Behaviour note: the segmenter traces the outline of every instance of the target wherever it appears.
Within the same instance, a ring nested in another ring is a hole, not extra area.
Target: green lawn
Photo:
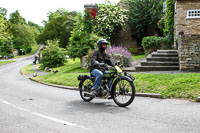
[[[137,91],[137,92],[146,93],[159,93],[165,98],[183,98],[195,100],[199,95],[200,97],[200,73],[184,73],[180,74],[134,74],[135,78],[136,78],[135,83],[134,81]]]
[[[147,56],[145,54],[141,54],[139,55],[132,55],[132,59],[135,60],[145,58]]]
[[[35,72],[36,71],[32,70],[32,66],[34,65],[30,64],[22,68],[22,70],[21,70],[23,74],[31,74]]]
[[[16,61],[12,60],[9,60],[7,61],[0,61],[0,66],[6,64],[11,63]]]
[[[169,74],[144,74],[139,73],[135,74],[131,74],[135,77],[134,85],[135,84],[137,94],[138,93],[160,93],[163,97],[164,98],[180,98],[194,100],[199,96],[200,96],[200,73],[189,73]],[[78,87],[79,82],[77,79],[78,75],[86,74],[89,75],[89,70],[83,69],[80,68],[80,62],[77,58],[76,60],[70,60],[63,66],[58,68],[54,68],[54,70],[59,70],[59,72],[55,74],[51,73],[53,74],[42,76],[36,77],[35,79],[43,82],[62,85],[76,87]]]
[[[57,70],[61,73],[80,73],[83,72],[81,73],[89,72],[89,70],[87,69],[82,69],[80,63],[80,59],[74,59],[76,60],[68,59],[67,63],[64,64],[66,65],[57,68],[51,69],[53,70]]]

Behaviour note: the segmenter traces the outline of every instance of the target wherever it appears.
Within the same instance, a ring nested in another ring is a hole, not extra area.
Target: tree
[[[3,17],[5,21],[6,19],[7,13],[7,9],[5,8],[0,7],[0,13]]]
[[[7,25],[6,25],[2,15],[0,13],[0,55],[7,56],[13,56],[12,53],[13,46],[12,39],[12,35],[6,31],[7,27]]]
[[[31,45],[36,43],[35,40],[34,33],[32,31],[31,27],[27,25],[23,24],[13,24],[12,31],[14,38],[13,37],[14,48],[18,49],[18,50],[22,49],[26,52],[24,53],[29,53],[31,50]]]
[[[47,40],[46,45],[41,51],[41,54],[42,56],[39,61],[41,63],[43,68],[48,67],[58,67],[64,65],[64,64],[66,60],[65,56],[66,54],[66,50],[64,48],[60,48],[59,45],[59,41],[57,40]]]
[[[30,21],[28,21],[28,25],[36,29],[37,30],[41,33],[43,31],[43,27]]]
[[[119,7],[115,6],[116,5],[106,4],[99,4],[98,7],[98,14],[95,27],[95,33],[100,36],[102,36],[107,39],[109,40],[113,33],[119,31],[125,24],[128,20],[128,11]]]
[[[69,12],[63,9],[60,9],[55,12],[50,12],[49,15],[49,20],[45,25],[44,30],[40,36],[39,37],[38,41],[43,43],[47,40],[51,40],[58,39],[60,43],[60,47],[61,47],[65,48],[67,45],[69,41],[69,39],[71,35],[71,31],[73,30],[73,26],[75,22],[75,20],[76,12]]]
[[[18,10],[15,10],[17,11],[10,14],[10,18],[9,21],[13,24],[26,24],[26,20],[21,16]]]
[[[75,59],[76,58],[80,58],[81,60],[81,65],[82,63],[82,57],[88,54],[88,52],[90,49],[94,49],[96,45],[96,43],[99,38],[99,37],[95,35],[90,33],[85,25],[85,18],[80,12],[77,17],[78,20],[77,21],[72,32],[72,34],[70,38],[69,44],[67,48],[68,54],[70,57],[71,58]]]
[[[130,13],[129,11],[130,21],[132,28],[133,33],[137,33],[136,34],[138,40],[138,43],[141,43],[142,38],[146,36],[147,30],[151,27],[157,27],[157,22],[161,19],[162,15],[163,15],[161,11],[162,11],[162,0],[129,0],[129,5]]]

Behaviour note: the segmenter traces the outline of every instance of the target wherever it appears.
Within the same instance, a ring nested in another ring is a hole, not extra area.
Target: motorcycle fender
[[[128,76],[123,76],[125,77],[129,80],[128,81],[132,82],[133,80]]]
[[[80,75],[76,78],[80,81],[79,85],[79,89],[80,88],[85,80],[88,79],[94,80],[94,77],[92,77],[88,75]]]
[[[119,80],[120,80],[119,76],[118,78],[114,80],[112,86],[111,87],[111,91],[113,91],[113,85],[115,85],[118,81]],[[128,76],[123,76],[121,77],[122,79],[125,78],[129,81],[132,82],[134,81]]]

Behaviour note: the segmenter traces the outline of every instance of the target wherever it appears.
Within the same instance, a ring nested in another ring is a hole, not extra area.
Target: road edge
[[[27,77],[22,71],[22,69],[20,69],[20,71],[21,75],[27,79],[28,79],[35,82],[46,85],[59,88],[73,90],[79,91],[79,88],[74,87],[66,86],[59,85],[46,83],[39,81],[36,80],[32,78]],[[144,97],[157,98],[162,99],[163,98],[161,94],[157,94],[147,93],[136,93],[135,96]],[[197,97],[196,102],[200,102],[200,97]]]

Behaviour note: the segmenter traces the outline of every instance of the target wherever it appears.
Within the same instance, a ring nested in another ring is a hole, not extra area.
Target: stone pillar
[[[200,70],[200,34],[194,34],[192,35],[184,35],[180,36],[179,43],[180,44],[179,47],[179,55],[180,69],[181,71],[188,70],[192,70],[190,71],[196,70]]]

